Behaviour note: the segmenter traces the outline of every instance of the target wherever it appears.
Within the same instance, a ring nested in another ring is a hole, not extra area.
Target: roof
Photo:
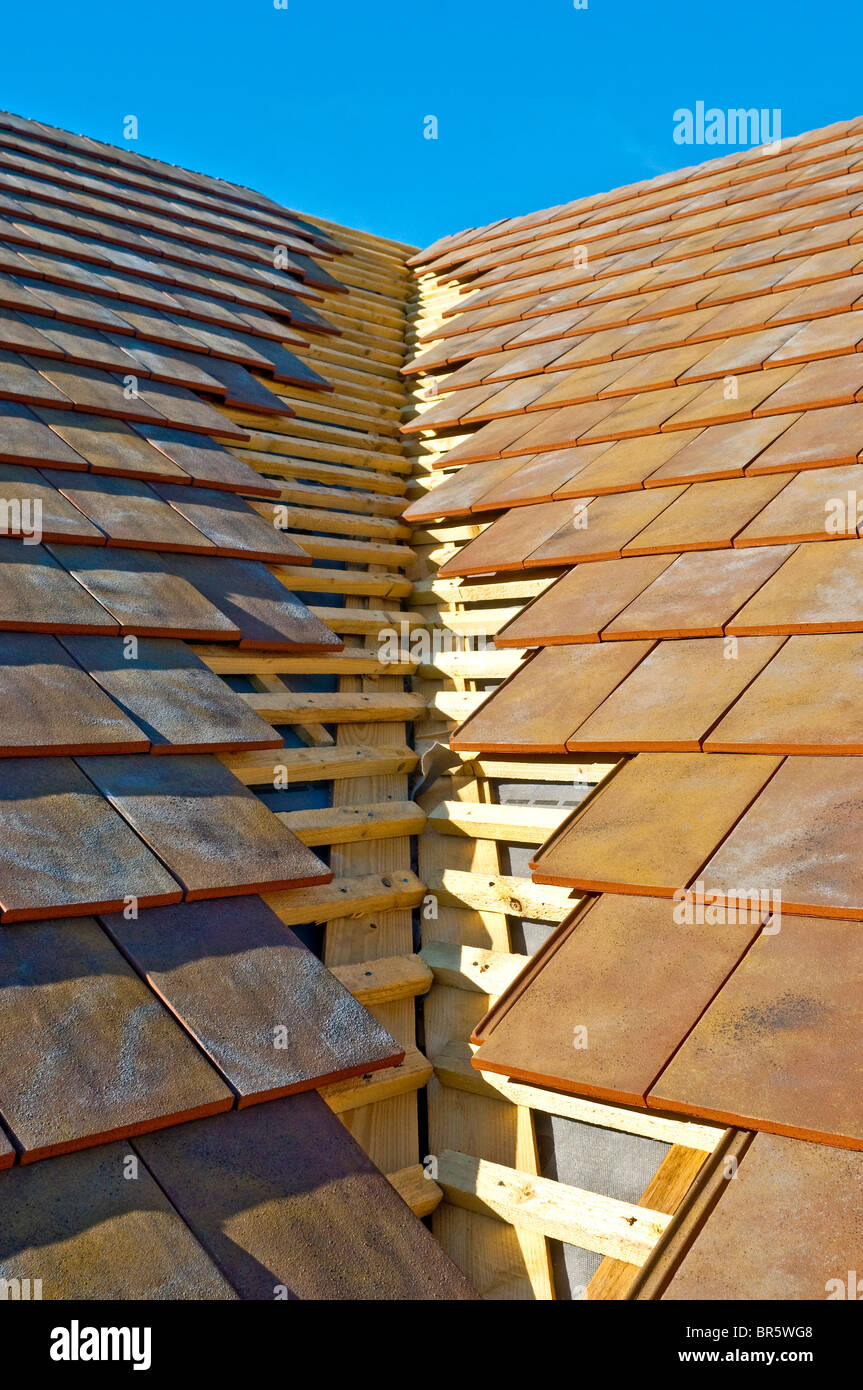
[[[462,542],[439,554],[442,579],[535,579],[537,595],[504,623],[494,642],[524,658],[451,735],[454,750],[616,764],[532,858],[533,881],[573,890],[573,910],[474,1031],[476,1069],[580,1096],[712,1121],[835,1148],[862,1150],[859,930],[863,907],[854,849],[863,828],[863,736],[857,699],[863,659],[859,490],[863,442],[863,120],[853,120],[606,194],[447,238],[413,259],[418,273],[457,289],[405,368],[426,401],[404,429],[428,450],[439,480],[404,513],[415,524],[463,521]],[[812,1268],[799,1275],[807,1297],[824,1294]],[[748,1171],[773,1151],[759,1132]]]
[[[337,658],[345,643],[284,581],[304,575],[315,593],[333,538],[299,543],[290,532],[319,514],[302,512],[302,488],[328,474],[302,442],[320,427],[298,418],[299,486],[281,436],[309,400],[339,422],[350,406],[318,367],[345,329],[319,309],[352,298],[338,271],[352,250],[328,231],[254,192],[0,112],[0,839],[0,1278],[42,1280],[43,1298],[273,1298],[281,1287],[292,1297],[469,1298],[472,1290],[317,1090],[400,1065],[407,1050],[318,958],[305,925],[320,911],[318,894],[342,892],[322,840],[296,834],[272,805],[272,791],[298,762],[287,689],[276,677],[295,661]],[[400,522],[373,518],[353,553],[399,561]],[[368,496],[349,492],[327,524],[352,534],[351,508]],[[375,439],[353,432],[350,465],[374,451]],[[384,473],[355,473],[391,493]]]

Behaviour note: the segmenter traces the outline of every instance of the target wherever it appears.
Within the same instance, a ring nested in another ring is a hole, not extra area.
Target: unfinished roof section
[[[405,517],[431,529],[440,578],[464,632],[479,632],[483,602],[500,652],[452,722],[451,748],[475,767],[535,766],[537,782],[613,762],[616,771],[565,818],[558,813],[532,859],[534,883],[568,890],[582,900],[474,1029],[476,1070],[563,1093],[844,1148],[863,1149],[857,1099],[862,1061],[855,1001],[863,975],[855,954],[863,911],[854,865],[863,809],[858,718],[863,416],[863,120],[858,119],[574,203],[444,239],[413,260],[440,307],[406,372],[418,388],[417,416],[405,426],[428,465]],[[666,1296],[741,1297],[704,1270],[745,1210],[738,1195],[720,1203]],[[783,1229],[786,1193],[815,1173],[820,1160],[793,1156],[772,1198],[763,1180],[771,1146],[761,1134],[744,1160],[748,1191]],[[574,1026],[583,1026],[590,1042],[573,1045]]]

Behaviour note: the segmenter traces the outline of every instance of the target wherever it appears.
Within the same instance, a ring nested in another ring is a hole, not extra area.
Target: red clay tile
[[[6,1236],[5,1252],[0,1259],[0,1279],[41,1280],[42,1297],[47,1300],[160,1300],[169,1289],[174,1299],[234,1301],[234,1290],[193,1236],[146,1168],[140,1164],[135,1182],[126,1177],[129,1143],[116,1142],[10,1171],[0,1186],[0,1211]]]
[[[234,1101],[230,1090],[159,1001],[139,979],[93,918],[59,919],[11,927],[0,933],[0,1005],[3,1063],[0,1084],[0,1107],[20,1146],[24,1163],[229,1109]]]
[[[556,532],[566,519],[583,516],[582,502],[559,501],[533,505],[529,507],[512,509],[491,523],[485,531],[439,568],[440,576],[479,574],[521,569],[523,560],[540,543]]]
[[[76,632],[93,633],[109,633],[118,631],[118,621],[60,566],[43,545],[26,545],[19,539],[0,539],[0,630],[60,633]],[[69,547],[71,551],[86,547]]]
[[[480,1070],[500,1073],[535,1084],[620,1103],[639,1105],[680,1042],[739,961],[759,926],[730,925],[717,932],[676,923],[669,900],[604,895],[562,927],[534,960],[533,975],[525,992],[516,984],[493,1010],[473,1065]]]
[[[649,488],[693,480],[705,481],[742,476],[746,467],[789,427],[792,421],[787,415],[779,418],[736,421],[728,424],[712,426],[702,431],[680,451],[675,451],[669,459],[646,479],[645,486]],[[787,465],[785,471],[789,471],[792,465]]]
[[[140,727],[79,667],[52,635],[9,632],[0,634],[0,702],[4,711],[0,742],[0,757],[30,756],[104,752],[147,753],[150,741]],[[96,639],[114,644],[120,645],[120,639]]]
[[[555,646],[537,653],[501,685],[449,738],[452,748],[497,752],[564,753],[571,729],[598,707],[650,650],[650,643],[595,645]]]
[[[558,884],[592,892],[610,891],[671,897],[697,876],[712,853],[750,806],[781,762],[777,757],[746,755],[713,756],[701,753],[643,753],[625,763],[589,796],[540,850],[532,863],[536,882]]]
[[[239,630],[229,618],[212,604],[190,583],[167,571],[165,562],[148,552],[83,546],[51,545],[48,550],[78,584],[86,597],[92,596],[110,619],[107,630],[120,625],[120,631],[141,636],[170,636],[192,640],[232,641],[239,637]],[[52,630],[59,632],[102,630],[97,626],[52,625]]]
[[[805,411],[747,469],[747,473],[786,472],[795,469],[830,466],[853,463],[863,451],[863,404],[852,404]]]
[[[546,646],[576,642],[597,642],[602,629],[671,564],[676,556],[650,556],[641,558],[618,559],[577,566],[522,609],[521,613],[495,635],[495,644],[500,647]]]
[[[48,482],[98,528],[96,536],[107,537],[108,547],[169,551],[188,551],[213,550],[212,542],[140,479],[66,473],[51,471],[43,473]],[[185,486],[177,491],[187,492],[192,490]]]
[[[854,1084],[861,1071],[860,1037],[863,1024],[863,936],[854,922],[783,915],[780,921],[772,919],[653,1087],[648,1103],[663,1109],[846,1148],[863,1149],[863,1108],[859,1086]],[[709,934],[716,935],[728,930],[722,926]]]
[[[689,550],[714,549],[728,547],[743,528],[780,492],[789,479],[784,475],[770,475],[757,479],[739,478],[694,483],[670,506],[623,548],[623,554],[678,553]],[[776,539],[791,539],[780,534]]]
[[[743,638],[731,649],[723,638],[661,642],[574,731],[565,743],[569,752],[697,751],[708,732],[778,651],[781,638]],[[628,644],[604,643],[598,650],[605,650]],[[594,646],[575,649],[594,652]]]
[[[209,669],[182,641],[140,638],[133,653],[123,638],[65,637],[62,644],[89,677],[91,686],[102,688],[120,708],[128,714],[151,744],[152,754],[246,751],[283,746],[283,739],[249,707],[245,700]],[[95,748],[75,748],[76,752],[102,751]]]
[[[142,757],[82,757],[77,764],[142,840],[147,843],[183,885],[187,901],[327,883],[334,877],[325,864],[282,825],[276,816],[216,758],[206,756]]]
[[[735,616],[789,558],[793,552],[792,547],[773,545],[723,553],[721,557],[710,551],[690,551],[680,556],[647,588],[602,631],[603,639],[662,637],[668,638],[721,636],[724,631],[764,635],[761,626],[754,631],[736,626]],[[787,629],[781,625],[769,631],[783,632]]]
[[[863,763],[858,757],[836,758],[797,756],[786,759],[776,776],[700,874],[706,892],[726,895],[734,889],[753,885],[781,897],[783,912],[832,917],[863,917],[863,894],[852,848],[863,827]]]
[[[134,921],[118,913],[102,920],[115,943],[229,1082],[242,1107],[400,1064],[405,1051],[257,896],[188,904],[145,911]],[[282,1046],[273,1043],[280,1029]]]
[[[320,1097],[309,1093],[135,1139],[135,1149],[198,1240],[226,1274],[242,1298],[272,1302],[275,1289],[286,1288],[294,1299],[407,1301],[469,1299],[475,1296],[469,1284]]]
[[[755,752],[807,754],[863,754],[863,720],[859,712],[858,692],[863,674],[863,634],[821,634],[791,637],[768,666],[727,713],[704,743],[707,752]],[[824,671],[829,670],[829,681],[824,680]]]
[[[863,1232],[859,1195],[863,1166],[855,1153],[768,1134],[758,1134],[739,1165],[735,1180],[722,1183],[722,1197],[688,1251],[662,1296],[667,1300],[723,1301],[764,1299],[779,1304],[795,1301],[859,1297],[856,1271]]]
[[[727,624],[727,632],[739,635],[818,632],[851,632],[863,630],[863,547],[859,540],[838,540],[828,545],[823,542],[813,542],[799,546],[778,572],[736,612]],[[762,554],[785,549],[771,546],[753,550],[741,550],[740,554]]]
[[[609,495],[593,500],[580,511],[578,501],[557,502],[550,505],[575,509],[575,514],[524,558],[524,568],[531,568],[568,563],[605,560],[619,557],[625,545],[679,497],[683,489],[679,487],[669,487],[649,492],[643,490]]]
[[[64,914],[77,916],[96,910],[123,910],[132,898],[142,906],[177,902],[182,895],[178,884],[69,758],[13,758],[4,763],[0,797],[0,904],[4,923]],[[138,756],[134,760],[149,767],[151,759]]]

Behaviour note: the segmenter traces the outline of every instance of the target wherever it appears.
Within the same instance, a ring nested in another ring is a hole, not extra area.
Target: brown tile
[[[730,650],[725,638],[662,641],[585,720],[565,742],[568,752],[698,751],[707,733],[781,647],[781,638],[741,638]],[[599,651],[628,644],[603,643]],[[575,649],[594,652],[595,646]]]
[[[773,545],[725,553],[721,557],[710,551],[691,551],[680,556],[647,588],[602,631],[603,639],[658,637],[700,637],[721,636],[724,630],[742,632],[731,619],[792,554],[792,547]]]
[[[579,442],[590,443],[595,442],[586,437],[590,431],[620,406],[619,400],[604,400],[569,406],[516,418],[532,426],[525,432],[519,433],[517,449],[514,444],[503,447],[501,452],[505,454],[514,453],[539,452],[571,446]]]
[[[863,311],[857,311],[815,319],[804,325],[773,352],[769,360],[769,365],[805,362],[838,354],[854,352],[858,343],[863,339]]]
[[[789,427],[792,422],[787,416],[761,420],[746,420],[707,428],[681,450],[676,452],[646,480],[645,486],[650,488],[691,480],[705,481],[742,476],[746,467]]]
[[[769,398],[770,412],[796,412],[852,403],[863,391],[863,354],[851,354],[845,356],[807,363],[792,379]]]
[[[727,895],[735,886],[752,885],[781,897],[783,912],[832,917],[863,918],[863,895],[854,848],[863,829],[863,763],[858,757],[836,758],[797,756],[787,758],[777,774],[700,874],[706,892]]]
[[[0,784],[0,902],[3,923],[63,914],[76,916],[99,909],[124,910],[129,899],[137,899],[141,907],[178,901],[182,893],[176,882],[106,801],[70,758],[12,758],[3,763]],[[149,766],[151,759],[136,757],[134,761]]]
[[[535,428],[536,422],[527,416],[514,416],[492,421],[482,426],[465,440],[451,449],[434,463],[436,467],[448,467],[500,457],[506,451],[517,454],[533,452],[528,446],[515,448],[516,441]]]
[[[607,361],[588,366],[581,366],[570,372],[556,371],[549,377],[542,377],[542,391],[538,400],[535,395],[530,409],[540,410],[577,404],[597,399],[601,391],[609,386],[626,373],[628,364],[617,361]]]
[[[608,495],[590,502],[582,513],[577,500],[550,504],[575,509],[575,515],[528,555],[524,562],[525,569],[570,562],[595,561],[619,557],[624,546],[630,540],[680,496],[683,488],[670,487],[649,492],[644,490]]]
[[[799,546],[781,570],[744,604],[726,626],[729,633],[741,635],[810,632],[850,632],[863,630],[863,547],[858,540],[839,540],[829,544],[814,542]],[[741,550],[741,554],[763,553],[783,548],[770,546],[756,551]]]
[[[323,862],[280,823],[279,819],[216,758],[202,755],[155,758],[115,757],[90,757],[77,760],[79,767],[182,884],[187,901],[327,883],[334,877]]]
[[[54,755],[108,751],[120,753],[148,752],[149,741],[138,725],[78,666],[54,637],[44,633],[0,632],[0,704],[4,712],[0,741],[0,757]]]
[[[36,357],[30,359],[8,351],[0,351],[0,397],[34,407],[54,403],[65,408],[69,402],[67,394],[41,372],[40,367],[52,368],[58,364],[47,359]]]
[[[131,427],[121,422],[75,411],[41,410],[35,412],[43,425],[48,427],[58,446],[65,444],[70,452],[80,457],[94,474],[106,474],[151,480],[164,479],[182,481],[188,476],[156,450],[147,445]],[[43,462],[52,467],[68,466],[47,457]]]
[[[504,996],[498,1017],[492,1011],[491,1030],[473,1060],[478,1069],[502,1073],[531,1083],[625,1104],[639,1105],[685,1035],[738,962],[759,926],[729,925],[720,932],[675,923],[672,903],[666,898],[632,898],[604,894],[554,937],[541,953],[540,968],[527,987]]]
[[[786,475],[769,475],[759,479],[738,478],[694,483],[670,506],[623,548],[623,555],[633,554],[668,553],[729,547],[737,534],[786,485]]]
[[[438,572],[440,576],[480,574],[522,569],[522,561],[539,544],[557,531],[566,519],[583,514],[581,502],[562,501],[536,504],[529,507],[512,509],[491,523],[483,533],[471,541],[450,560],[441,565]]]
[[[234,1100],[228,1087],[92,918],[69,918],[22,924],[0,933],[0,1017],[2,1021],[0,1105],[26,1163],[228,1109]]]
[[[43,331],[49,327],[48,317],[28,316],[17,313],[10,309],[2,309],[0,313],[0,348],[15,353],[29,353],[40,355],[57,356],[55,340]]]
[[[707,354],[709,350],[703,343],[670,348],[649,354],[630,362],[629,369],[615,379],[601,394],[609,396],[625,394],[651,389],[667,389],[675,385],[683,377],[683,384],[694,378],[690,374]]]
[[[478,512],[491,508],[517,506],[532,502],[551,501],[559,489],[575,481],[597,457],[607,451],[607,444],[584,448],[572,447],[527,457],[519,462],[520,466],[481,495],[471,511]],[[516,462],[511,458],[503,462]]]
[[[791,323],[753,333],[741,334],[720,342],[713,348],[705,353],[706,344],[700,344],[701,356],[683,376],[683,382],[705,380],[760,369],[768,360],[774,365],[774,359],[770,354],[778,354],[775,362],[798,360],[792,357],[784,358],[780,355],[787,342],[802,325]]]
[[[477,397],[482,393],[482,400],[460,415],[459,419],[466,424],[522,413],[550,391],[550,384],[544,375],[534,375],[503,383],[485,382],[481,388],[474,388]]]
[[[142,480],[104,475],[62,473],[51,470],[44,473],[45,479],[98,528],[97,535],[107,537],[108,547],[169,551],[214,551],[211,542]],[[186,486],[179,492],[191,492]]]
[[[141,394],[136,397],[127,397],[122,379],[99,369],[63,362],[34,358],[29,361],[32,368],[37,368],[46,382],[54,389],[50,397],[44,394],[37,404],[49,404],[53,399],[59,406],[66,406],[68,401],[80,410],[117,418],[158,422],[160,417]]]
[[[271,1302],[282,1288],[294,1299],[417,1301],[474,1298],[470,1285],[320,1097],[308,1093],[136,1139],[134,1148],[194,1234],[244,1299]]]
[[[500,647],[544,646],[572,642],[597,642],[602,629],[668,567],[676,556],[649,556],[638,558],[618,559],[577,566],[542,593],[496,635],[495,644]]]
[[[863,403],[806,411],[746,469],[751,474],[854,463],[863,451]]]
[[[71,448],[42,422],[28,407],[12,402],[0,401],[0,460],[11,464],[40,465],[82,471],[86,470],[88,462]]]
[[[240,630],[240,643],[242,647],[302,652],[342,651],[342,640],[334,634],[261,563],[224,558],[173,554],[165,558],[164,565],[178,581],[194,588],[220,610]]]
[[[863,1149],[863,1106],[859,1081],[863,1068],[860,1039],[863,1026],[863,937],[854,922],[786,916],[772,919],[652,1089],[649,1103],[658,1107],[841,1147]]]
[[[159,425],[147,426],[141,425],[136,428],[136,434],[160,453],[165,471],[178,475],[190,476],[194,485],[225,491],[237,491],[250,495],[270,497],[281,495],[282,485],[261,476],[246,463],[205,435],[172,429]],[[182,476],[174,476],[169,481],[183,482]]]
[[[62,644],[92,680],[127,714],[150,741],[152,754],[243,751],[280,747],[284,740],[246,704],[245,700],[216,675],[181,640],[140,638],[132,654],[124,638],[65,637]],[[79,752],[98,751],[78,747]]]
[[[669,420],[681,413],[684,406],[704,391],[701,383],[694,385],[676,386],[663,390],[643,391],[626,398],[615,398],[605,403],[617,406],[616,410],[591,427],[583,437],[582,442],[589,443],[605,439],[620,439],[659,432]]]
[[[859,1297],[857,1274],[863,1227],[859,1198],[863,1169],[859,1156],[846,1150],[762,1133],[757,1135],[737,1170],[736,1180],[724,1183],[720,1200],[662,1296],[666,1300],[765,1300],[780,1304],[795,1301]]]
[[[229,1082],[242,1107],[399,1064],[405,1051],[257,896],[184,904],[146,911],[133,921],[118,913],[102,920],[115,943]]]
[[[197,487],[193,489],[162,484],[154,489],[158,496],[204,536],[219,555],[275,563],[312,564],[311,557],[290,537],[276,526],[270,524],[244,500],[231,493]]]
[[[683,404],[681,409],[665,421],[663,429],[694,428],[746,419],[754,414],[759,407],[764,406],[770,395],[786,383],[800,369],[797,365],[744,373],[736,378],[736,395],[729,394],[724,379],[708,383],[698,395]]]
[[[863,754],[863,717],[859,709],[858,693],[863,675],[863,634],[821,634],[791,637],[770,664],[718,724],[704,744],[707,751],[757,752],[809,754]],[[829,670],[829,680],[824,679],[824,672]]]
[[[43,1300],[235,1300],[235,1293],[142,1164],[134,1181],[128,1180],[129,1143],[116,1142],[10,1171],[0,1185],[0,1214],[5,1236],[0,1263],[0,1279],[40,1280]]]
[[[530,455],[523,458],[492,459],[463,468],[445,476],[427,493],[412,503],[403,514],[404,521],[414,524],[446,517],[451,517],[469,514],[474,503],[501,482],[529,463]]]
[[[638,488],[675,454],[698,436],[698,431],[680,432],[669,435],[656,434],[592,447],[604,452],[574,478],[571,485],[565,485],[557,489],[555,497],[577,495],[581,492],[599,495]]]
[[[581,888],[586,891],[614,891],[670,897],[694,879],[720,843],[759,794],[782,760],[775,757],[744,755],[713,756],[702,753],[644,753],[625,763],[590,795],[538,853],[532,865],[536,881]]]
[[[167,561],[143,551],[130,551],[75,545],[52,545],[47,549],[82,589],[102,606],[111,619],[111,628],[119,622],[121,631],[139,636],[171,636],[193,640],[235,641],[240,631],[226,614],[209,602],[190,582],[166,570]],[[98,627],[51,626],[54,631],[99,631]]]
[[[564,753],[571,729],[592,713],[650,650],[650,642],[631,644],[588,644],[551,647],[536,654],[490,695],[480,708],[450,735],[450,743],[453,748],[497,752]]]
[[[26,320],[48,340],[50,349],[49,356],[83,365],[90,365],[133,374],[139,370],[141,365],[132,354],[132,343],[128,337],[122,338],[118,335],[113,342],[103,333],[96,330],[33,315]]]
[[[0,464],[0,497],[6,505],[0,513],[0,536],[11,537],[25,535],[48,541],[55,540],[102,545],[106,542],[104,534],[58,491],[52,481],[53,477],[66,478],[73,475],[67,472],[44,474],[32,467]]]
[[[24,545],[20,539],[0,539],[0,630],[62,633],[67,632],[117,632],[117,620],[63,569],[44,546]]]
[[[776,541],[791,543],[823,540],[856,535],[856,489],[863,481],[863,470],[857,463],[847,467],[807,470],[791,477],[774,497],[735,538],[735,546],[759,545]],[[786,475],[767,475],[764,479],[786,479]],[[744,486],[751,487],[758,479],[746,479]]]

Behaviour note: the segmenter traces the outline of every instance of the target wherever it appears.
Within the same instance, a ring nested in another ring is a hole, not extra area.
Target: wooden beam
[[[670,1221],[668,1215],[506,1167],[459,1152],[447,1151],[438,1156],[434,1176],[449,1201],[524,1229],[639,1266],[644,1264]]]
[[[508,805],[472,803],[460,801],[443,801],[429,813],[429,825],[441,833],[535,845],[543,844],[569,814],[569,810],[525,805]]]
[[[412,583],[402,575],[378,571],[371,572],[348,569],[331,569],[316,565],[309,567],[292,567],[285,565],[275,565],[267,567],[289,588],[305,593],[326,593],[395,599],[408,597],[412,591]]]
[[[358,963],[331,967],[332,972],[352,995],[367,1007],[389,1003],[399,999],[416,997],[427,993],[433,981],[432,970],[416,954],[401,956],[383,957]]]
[[[639,1200],[638,1205],[672,1216],[681,1205],[706,1160],[705,1152],[675,1144],[668,1152]],[[587,1287],[587,1298],[592,1301],[614,1301],[624,1299],[635,1282],[639,1266],[607,1256],[591,1278]]]
[[[393,874],[371,874],[354,878],[336,879],[331,884],[285,890],[263,895],[265,900],[285,925],[292,926],[307,923],[326,923],[342,917],[378,913],[397,908],[412,908],[420,905],[425,895],[425,887],[413,872],[404,870]]]
[[[389,1181],[417,1217],[422,1218],[429,1216],[438,1206],[443,1199],[443,1193],[439,1185],[429,1178],[427,1173],[421,1164],[416,1164],[387,1175]]]
[[[361,776],[375,776],[411,772],[419,760],[416,752],[405,744],[393,745],[358,744],[349,747],[267,750],[238,754],[221,754],[221,760],[247,786],[278,786],[317,781],[341,780]]]
[[[336,693],[292,692],[270,695],[247,694],[242,697],[264,719],[274,725],[304,724],[313,721],[324,724],[384,722],[399,721],[410,722],[425,710],[425,701],[421,696],[409,694],[361,693],[354,695],[344,695]]]
[[[501,994],[528,962],[529,956],[495,951],[443,941],[424,941],[420,954],[421,959],[432,971],[436,980],[442,984],[494,997]]]
[[[445,868],[428,882],[428,889],[439,896],[441,901],[456,905],[465,905],[481,911],[496,912],[537,921],[560,923],[576,906],[581,899],[571,895],[571,890],[548,885],[538,885],[524,879],[505,875],[486,875]]]
[[[373,653],[357,652],[347,649],[343,652],[320,655],[302,655],[241,649],[214,645],[195,645],[192,650],[218,675],[347,675],[370,676],[378,675],[397,676],[411,675],[416,668],[409,659],[402,662],[388,662],[379,660]]]
[[[341,1114],[397,1096],[416,1091],[424,1087],[432,1075],[432,1066],[415,1046],[406,1049],[404,1061],[397,1066],[386,1068],[320,1088],[319,1093],[334,1113]]]
[[[362,841],[416,835],[424,828],[426,818],[422,809],[413,802],[386,802],[355,806],[337,806],[321,809],[277,813],[281,821],[307,846],[340,845]]]

